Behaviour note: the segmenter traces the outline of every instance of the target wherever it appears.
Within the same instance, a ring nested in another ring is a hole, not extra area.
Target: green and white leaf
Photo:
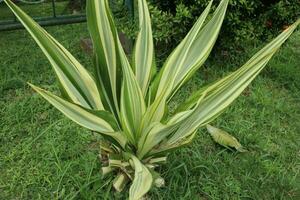
[[[228,3],[228,0],[222,0],[215,12],[211,20],[202,28],[205,20],[209,12],[212,2],[207,7],[189,33],[168,58],[160,72],[151,87],[151,94],[155,96],[153,104],[149,108],[146,113],[144,123],[148,124],[155,121],[160,121],[163,117],[166,104],[166,101],[172,97],[176,92],[188,79],[204,62],[207,58],[216,40],[222,23],[224,18]]]
[[[54,95],[47,91],[35,86],[31,84],[30,85],[31,87],[42,96],[50,103],[59,110],[70,119],[82,126],[93,131],[99,132],[105,136],[107,136],[113,138],[121,147],[125,147],[126,142],[126,138],[120,133],[115,131],[109,123],[102,118],[98,116],[75,104],[69,102],[55,95]]]
[[[136,145],[137,141],[140,136],[140,130],[142,118],[145,112],[146,108],[142,92],[132,70],[129,63],[124,51],[119,41],[118,46],[119,52],[123,73],[123,82],[121,92],[121,120],[123,127],[125,133],[130,140],[132,144]]]
[[[232,147],[230,148],[235,148],[236,150],[240,152],[244,152],[246,151],[236,138],[234,137],[228,133],[218,128],[212,126],[208,124],[209,125],[206,125],[207,130],[210,134],[215,142],[227,148]]]
[[[235,72],[214,84],[206,89],[205,92],[206,94],[204,98],[194,109],[193,113],[183,121],[178,130],[174,134],[168,141],[167,143],[172,144],[186,135],[190,135],[198,128],[207,124],[221,114],[224,109],[230,105],[242,92],[251,82],[259,73],[266,65],[267,63],[279,48],[295,29],[300,22],[299,20],[282,33],[275,39],[267,45],[250,59],[248,62]],[[194,102],[195,105],[198,102]]]
[[[147,167],[140,162],[139,159],[134,156],[131,156],[132,165],[133,165],[135,172],[133,182],[130,188],[129,193],[129,200],[140,200],[150,189],[151,188],[153,179],[151,173],[147,168]]]
[[[80,105],[85,107],[94,109],[103,110],[103,107],[97,87],[93,79],[88,72],[67,50],[52,37],[41,27],[35,22],[17,6],[9,0],[5,0],[5,2],[13,12],[39,46],[50,62],[58,78],[62,92],[65,96],[73,102]]]
[[[150,16],[146,0],[138,0],[139,20],[139,24],[140,30],[137,36],[134,49],[133,56],[133,69],[138,83],[144,96],[145,97],[148,90],[148,86],[152,76],[154,70],[156,72],[155,65],[154,47],[153,43],[151,23]]]
[[[140,139],[138,145],[138,149],[137,154],[139,159],[142,159],[152,148],[158,144],[175,130],[177,128],[173,125],[164,125],[158,122],[157,122],[155,123],[154,123],[146,129],[144,133]]]
[[[187,82],[196,71],[201,67],[208,57],[216,41],[218,36],[227,10],[228,0],[222,0],[220,4],[214,13],[212,17],[199,32],[194,40],[189,47],[184,47],[185,51],[187,52],[185,56],[184,61],[178,71],[174,80],[171,96],[170,94],[169,99],[174,95],[183,84]],[[211,0],[210,4],[213,2]]]
[[[156,153],[167,150],[176,148],[183,145],[187,144],[192,141],[196,133],[196,131],[189,135],[185,135],[176,141],[176,143],[172,144],[165,144],[169,141],[166,138],[176,131],[181,125],[181,123],[194,111],[192,110],[188,110],[176,114],[168,120],[168,121],[166,125],[159,123],[154,123],[150,126],[147,128],[139,142],[137,154],[139,158],[141,158],[148,154],[151,155],[154,153]],[[198,105],[204,98],[205,96],[205,92],[198,100]],[[152,149],[159,144],[160,144],[158,149]]]
[[[101,88],[101,95],[103,98],[106,106],[110,111],[114,112],[118,112],[118,92],[120,89],[121,82],[120,78],[120,70],[118,62],[117,43],[118,42],[117,33],[109,8],[108,1],[106,0],[97,1],[93,0],[87,0],[87,22],[90,34],[92,39],[94,51],[94,60],[97,82],[98,80],[98,87]]]

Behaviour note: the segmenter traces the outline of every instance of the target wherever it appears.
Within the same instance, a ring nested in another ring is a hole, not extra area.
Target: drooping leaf
[[[59,43],[52,37],[41,27],[35,22],[25,13],[17,6],[9,0],[4,1],[13,12],[42,50],[50,62],[56,74],[59,81],[62,92],[65,96],[73,102],[80,105],[85,107],[94,109],[103,110],[103,107],[97,87],[93,79],[90,75],[80,63]]]
[[[72,120],[82,126],[93,131],[95,131],[109,137],[113,138],[121,147],[125,147],[126,142],[126,138],[119,132],[116,132],[109,123],[102,118],[77,105],[69,102],[57,96],[52,94],[49,92],[31,84],[30,85],[31,87],[42,96],[50,103],[59,110],[65,115]],[[108,112],[107,115],[111,115]]]
[[[218,128],[212,126],[208,124],[209,125],[206,125],[207,130],[210,134],[215,142],[225,147],[230,148],[228,147],[234,148],[238,151],[240,152],[244,152],[246,151],[236,138],[231,135],[228,133]]]
[[[146,0],[138,0],[139,20],[139,24],[140,30],[138,34],[136,39],[135,46],[133,54],[133,69],[138,83],[145,98],[147,92],[149,83],[152,75],[151,72],[155,71],[155,64],[154,47],[153,43],[151,23],[150,16]]]
[[[133,165],[135,171],[134,176],[133,182],[130,188],[129,193],[129,200],[140,200],[150,189],[151,188],[153,179],[151,174],[147,167],[140,162],[139,159],[134,156],[131,156],[132,165]]]

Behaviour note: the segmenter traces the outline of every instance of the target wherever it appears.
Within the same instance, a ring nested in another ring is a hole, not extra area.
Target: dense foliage
[[[300,16],[300,1],[296,0],[273,0],[269,1],[265,0],[255,0],[251,1],[243,0],[232,0],[229,2],[227,14],[224,20],[223,27],[220,36],[223,40],[222,42],[229,41],[235,41],[259,39],[263,39],[274,36],[279,32],[284,29]],[[151,0],[149,8],[153,19],[154,39],[157,41],[161,41],[169,43],[178,42],[182,39],[191,27],[207,4],[210,0],[188,0],[184,1],[180,0],[165,1],[155,0]],[[134,38],[135,34],[132,28],[132,25],[125,12],[119,7],[119,15],[120,23],[118,24],[124,32]],[[211,8],[216,10],[216,5]]]

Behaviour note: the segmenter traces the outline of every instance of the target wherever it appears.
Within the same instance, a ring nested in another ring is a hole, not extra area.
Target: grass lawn
[[[227,150],[215,144],[204,129],[199,130],[199,134],[191,145],[170,154],[168,161],[160,170],[166,181],[166,186],[160,189],[154,188],[149,194],[150,199],[190,199],[300,199],[299,181],[300,161],[300,142],[299,138],[300,126],[300,33],[299,29],[270,63],[267,68],[224,114],[211,124],[226,130],[236,136],[249,151],[243,154]],[[127,193],[115,194],[108,179],[102,180],[99,172],[100,166],[97,156],[98,149],[97,142],[89,132],[67,119],[26,85],[27,81],[50,90],[57,90],[54,74],[49,63],[34,42],[24,30],[0,32],[0,199],[125,199]],[[206,64],[178,95],[172,107],[206,82],[210,82],[237,68],[245,62],[262,44],[251,44],[244,50],[236,51],[233,56],[231,52],[221,52],[211,56]],[[87,36],[86,23],[46,28],[49,32],[71,51],[84,65],[91,69],[91,60],[79,47],[79,39]]]
[[[49,1],[47,2],[36,4],[26,4],[22,3],[18,4],[20,8],[28,14],[33,17],[53,17],[52,2]],[[10,9],[7,7],[5,3],[0,1],[0,21],[3,20],[13,20],[14,16]],[[68,8],[65,7],[68,5],[68,1],[58,1],[60,2],[55,2],[56,13],[58,16],[61,15],[72,14]]]

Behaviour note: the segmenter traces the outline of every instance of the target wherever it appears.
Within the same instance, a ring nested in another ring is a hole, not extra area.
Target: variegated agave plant
[[[173,116],[168,117],[168,103],[176,93],[203,64],[210,53],[216,40],[224,18],[227,6],[229,0],[222,0],[210,19],[206,20],[212,4],[211,1],[188,34],[171,54],[157,73],[155,62],[154,49],[149,11],[145,0],[138,0],[139,22],[139,32],[137,36],[131,62],[127,58],[121,45],[115,25],[109,7],[108,0],[87,0],[87,21],[94,48],[94,58],[95,78],[58,42],[19,8],[9,0],[5,0],[6,3],[38,44],[51,63],[59,82],[62,98],[31,84],[29,85],[59,110],[76,123],[101,135],[103,139],[101,155],[107,160],[102,169],[104,175],[110,172],[115,173],[114,187],[120,192],[128,182],[132,181],[128,197],[133,200],[139,199],[148,192],[152,185],[162,183],[163,179],[154,170],[160,163],[165,161],[169,151],[191,142],[199,128],[206,125],[218,116],[227,106],[233,102],[266,65],[277,50],[296,28],[300,21],[292,25],[256,54],[242,67],[218,81],[198,91],[178,107]]]

